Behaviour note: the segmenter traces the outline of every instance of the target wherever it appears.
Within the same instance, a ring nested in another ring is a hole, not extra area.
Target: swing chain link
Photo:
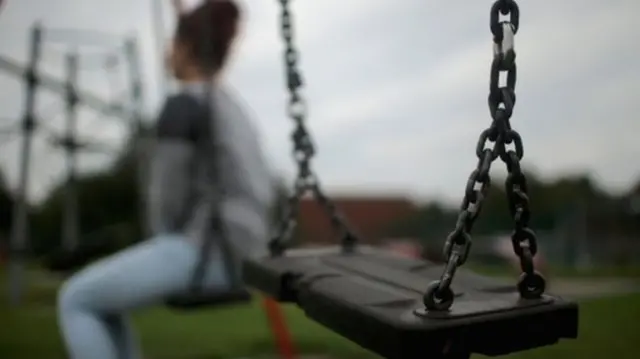
[[[444,272],[439,280],[430,284],[423,299],[427,310],[448,310],[453,303],[454,296],[450,287],[457,269],[466,262],[470,252],[472,242],[470,233],[491,187],[490,171],[492,163],[499,157],[506,165],[508,173],[505,185],[509,209],[515,229],[511,236],[514,253],[519,257],[523,273],[518,283],[518,289],[522,298],[539,298],[545,290],[545,279],[534,270],[533,258],[537,251],[537,241],[535,233],[529,228],[530,212],[526,178],[521,169],[520,162],[524,154],[521,136],[511,128],[510,120],[516,100],[515,91],[517,69],[515,60],[514,37],[519,27],[519,7],[514,0],[496,0],[492,6],[490,14],[490,28],[493,35],[493,47],[494,57],[491,65],[488,104],[492,119],[491,125],[481,133],[476,148],[478,163],[468,179],[455,229],[450,233],[445,241],[443,253],[447,261]],[[506,72],[506,86],[499,86],[500,72]],[[500,14],[510,17],[505,21],[500,21]],[[514,148],[506,148],[511,144]]]
[[[316,152],[310,134],[307,130],[305,123],[305,119],[307,115],[307,105],[300,92],[303,86],[302,76],[297,67],[299,55],[293,42],[293,26],[289,6],[290,0],[279,0],[282,6],[281,19],[281,36],[285,44],[284,60],[285,60],[287,86],[290,96],[287,111],[288,115],[295,122],[295,127],[291,137],[294,145],[293,157],[297,165],[297,175],[295,180],[293,193],[288,197],[286,206],[276,234],[269,243],[269,249],[272,256],[279,256],[284,252],[287,244],[291,239],[297,226],[301,199],[309,191],[313,197],[325,210],[335,231],[342,234],[344,250],[351,250],[357,238],[346,223],[343,217],[329,197],[325,195],[320,184],[319,180],[311,168],[311,161]]]
[[[514,0],[499,0],[494,3],[491,10],[491,30],[494,36],[494,59],[491,66],[491,73],[489,103],[490,112],[495,121],[503,124],[499,127],[502,138],[499,147],[499,157],[506,165],[508,174],[505,184],[509,212],[514,222],[514,230],[511,237],[514,253],[519,257],[522,274],[518,283],[518,289],[521,296],[527,299],[539,298],[544,292],[546,283],[544,279],[535,269],[533,259],[538,250],[537,238],[535,233],[529,226],[531,215],[527,181],[519,163],[524,154],[522,139],[518,132],[511,128],[510,120],[516,100],[515,90],[516,76],[516,57],[514,49],[514,37],[519,28],[519,7]],[[506,87],[499,87],[499,77],[501,71],[507,73]],[[510,21],[499,22],[500,15],[510,15]],[[506,147],[513,144],[513,148]]]

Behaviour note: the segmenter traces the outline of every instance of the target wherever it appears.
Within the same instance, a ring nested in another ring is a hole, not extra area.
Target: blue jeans
[[[97,262],[77,273],[64,284],[60,291],[58,301],[58,310],[59,322],[68,353],[71,359],[141,359],[141,354],[127,314],[134,309],[161,303],[166,297],[186,290],[199,257],[199,247],[176,235],[167,235],[158,237],[138,244]],[[225,289],[228,285],[223,263],[219,257],[213,256],[205,281],[207,287]]]

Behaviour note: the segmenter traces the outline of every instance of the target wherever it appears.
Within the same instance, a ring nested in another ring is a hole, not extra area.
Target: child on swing
[[[127,315],[131,310],[162,302],[167,297],[186,291],[198,258],[203,237],[220,235],[212,225],[212,217],[218,212],[225,226],[234,229],[229,233],[244,233],[230,240],[235,252],[248,256],[255,248],[266,247],[264,243],[268,238],[268,210],[272,197],[270,178],[254,126],[222,84],[224,69],[239,26],[240,11],[232,0],[208,0],[186,14],[179,1],[174,1],[179,17],[167,63],[182,87],[181,91],[167,99],[157,120],[156,129],[157,142],[153,150],[148,197],[151,238],[95,263],[75,274],[60,289],[58,304],[59,325],[70,359],[140,359],[141,355]],[[207,288],[224,288],[229,286],[219,248],[214,248],[205,280]],[[207,105],[211,111],[202,112]]]

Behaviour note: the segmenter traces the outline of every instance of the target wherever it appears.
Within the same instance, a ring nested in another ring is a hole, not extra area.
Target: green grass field
[[[135,317],[135,322],[141,336],[146,357],[153,359],[200,359],[229,358],[247,356],[274,356],[275,350],[265,316],[258,301],[250,306],[200,312],[188,315],[181,315],[158,308],[139,313]],[[579,340],[562,342],[558,345],[516,354],[508,358],[545,359],[635,359],[640,358],[640,294],[635,294],[581,302],[580,335]],[[9,309],[5,304],[5,284],[0,276],[1,289],[0,308],[0,359],[60,359],[65,358],[56,325],[53,301],[55,294],[55,282],[49,281],[47,285],[31,286],[27,303],[19,309]],[[311,354],[325,354],[339,358],[374,358],[375,356],[307,319],[298,309],[286,305],[285,312],[299,352]]]

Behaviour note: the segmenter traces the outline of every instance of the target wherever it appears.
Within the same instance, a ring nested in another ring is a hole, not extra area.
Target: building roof
[[[379,241],[388,227],[395,222],[412,214],[416,211],[417,207],[411,200],[401,197],[379,196],[340,196],[331,198],[354,230],[368,243],[375,243]],[[309,198],[302,198],[300,205],[300,218],[301,242],[306,244],[311,243],[330,243],[335,241],[336,237],[324,208],[315,201]]]

